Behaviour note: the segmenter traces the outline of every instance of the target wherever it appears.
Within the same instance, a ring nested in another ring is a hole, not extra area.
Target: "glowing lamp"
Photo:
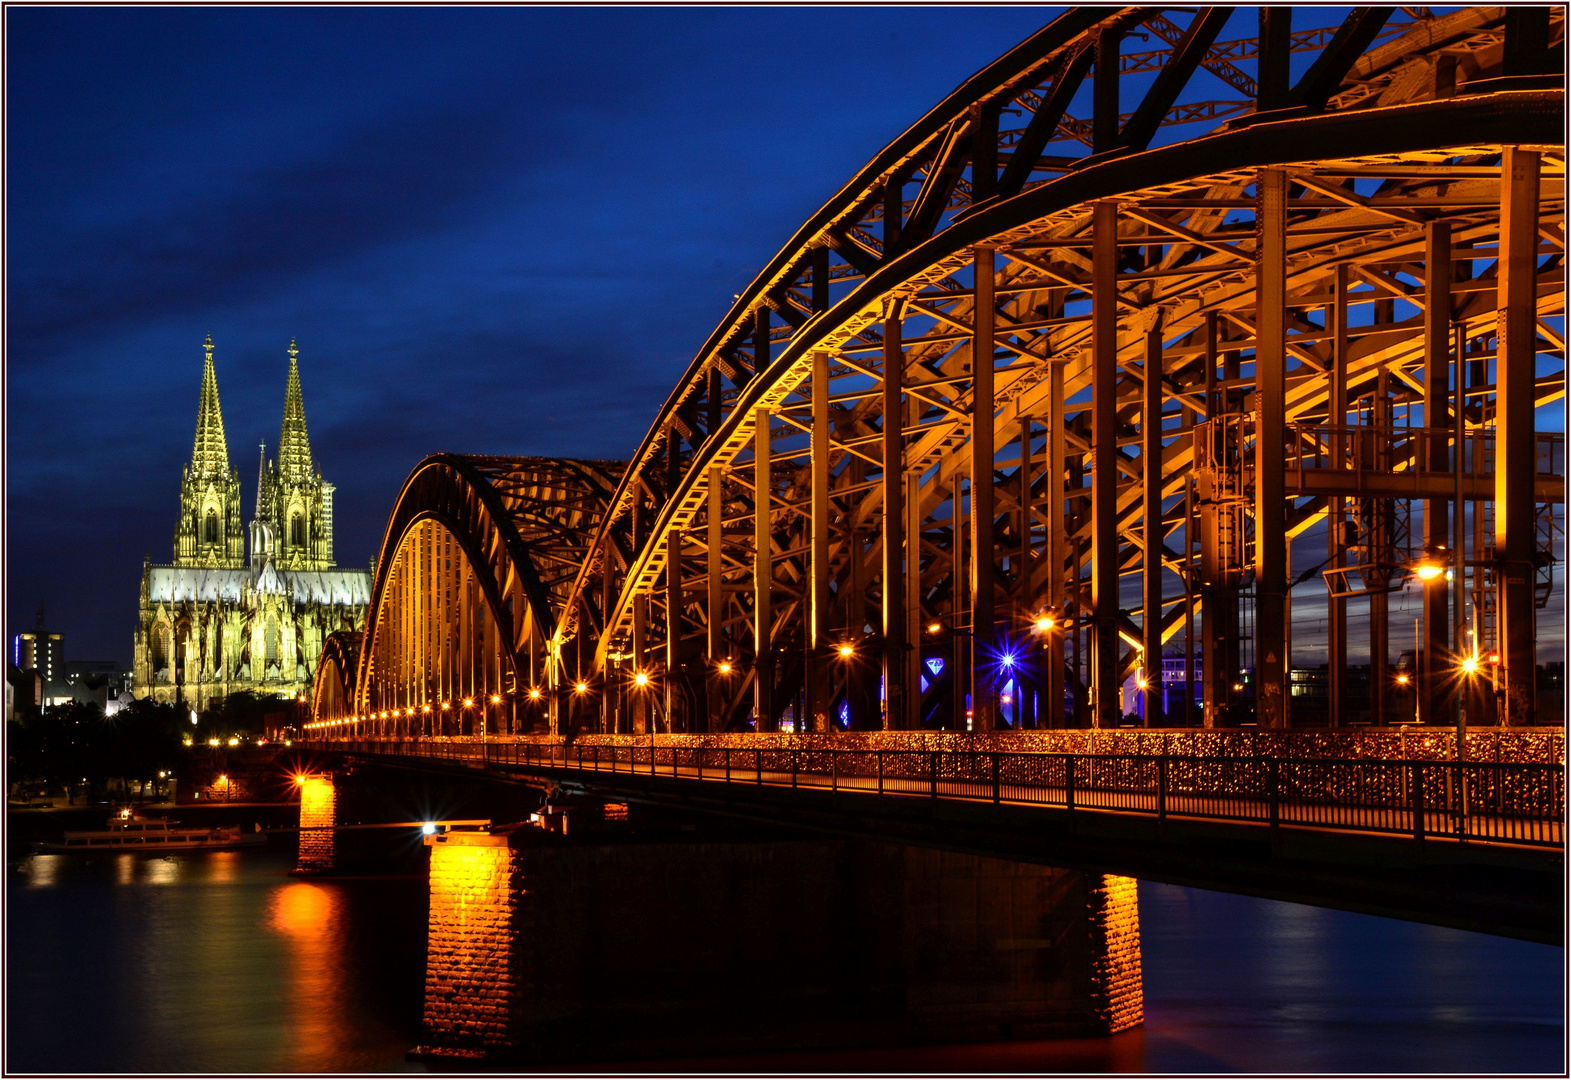
[[[1443,565],[1431,560],[1426,560],[1415,565],[1415,573],[1419,579],[1426,582],[1434,580],[1444,575],[1445,569]]]
[[[464,707],[468,708],[473,706],[473,699],[469,698],[465,698],[462,703]]]
[[[541,691],[536,687],[529,690],[529,697],[533,700],[538,700],[541,696]]]
[[[937,634],[942,628],[940,623],[934,622],[927,627],[929,633]]]
[[[1148,684],[1147,680],[1142,678],[1137,681],[1137,688],[1143,691],[1148,688]]]
[[[1051,630],[1054,625],[1053,617],[1044,615],[1036,620],[1034,624],[1035,628],[1038,632],[1047,632]]]
[[[210,738],[208,744],[211,746],[216,746],[220,745],[220,740],[215,737]]]
[[[1396,682],[1398,685],[1405,686],[1410,682],[1409,677],[1406,673],[1401,673],[1396,676]]]
[[[1006,668],[1012,668],[1015,662],[1015,658],[1011,653],[1006,653],[1001,656],[1000,661],[1001,665]]]
[[[1466,673],[1471,675],[1477,671],[1478,663],[1478,657],[1474,655],[1465,656],[1462,662],[1462,670]]]
[[[490,699],[491,703],[495,704],[499,703],[501,699],[499,695],[493,694]]]
[[[1497,651],[1492,651],[1484,655],[1485,662],[1492,665],[1498,665],[1500,662],[1500,653]]]
[[[436,825],[431,822],[424,822],[421,827],[422,834],[427,835],[433,835],[436,831]]]
[[[586,693],[588,689],[587,683],[583,682],[578,682],[575,686],[575,692],[581,694]]]
[[[294,778],[294,783],[297,785],[303,785],[305,778],[302,774],[297,774]]]
[[[450,708],[450,702],[445,701],[440,704],[440,708],[445,711]]]
[[[843,658],[849,658],[854,655],[854,647],[849,644],[843,644],[838,649],[839,655]]]
[[[427,714],[431,712],[431,707],[429,703],[422,705],[422,713],[427,713]]]
[[[729,661],[721,661],[717,668],[720,674],[725,675],[729,674],[733,668]]]
[[[1235,691],[1242,691],[1244,688],[1242,683],[1234,683],[1231,688]]]
[[[649,678],[647,674],[643,672],[637,672],[634,677],[634,681],[637,686],[642,687],[646,686],[649,682]]]

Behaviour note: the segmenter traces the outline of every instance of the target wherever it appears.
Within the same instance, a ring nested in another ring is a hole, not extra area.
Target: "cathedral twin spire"
[[[205,356],[198,418],[190,472],[193,477],[227,477],[229,473],[226,441],[213,361],[213,345],[209,334],[204,345]]]
[[[281,567],[297,569],[324,569],[335,565],[332,556],[332,485],[324,483],[313,464],[305,416],[296,342],[291,339],[285,399],[276,465],[267,460],[263,443],[256,501],[256,516],[251,526],[252,562],[255,566],[276,557]],[[182,509],[175,542],[175,565],[243,566],[244,537],[240,522],[239,476],[230,469],[213,358],[211,335],[206,338],[202,385],[193,454],[182,488]]]
[[[192,476],[228,476],[229,461],[213,358],[214,345],[209,333],[204,344],[205,354],[198,418],[190,470]],[[290,358],[277,466],[280,475],[292,479],[307,479],[313,471],[298,366],[298,347],[292,338],[287,352]],[[259,513],[264,492],[258,491]]]

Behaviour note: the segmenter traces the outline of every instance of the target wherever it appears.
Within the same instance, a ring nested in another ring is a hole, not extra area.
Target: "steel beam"
[[[1535,466],[1536,263],[1540,169],[1540,154],[1511,145],[1504,149],[1500,190],[1495,421],[1495,556],[1498,564],[1499,598],[1497,608],[1502,666],[1506,689],[1504,724],[1530,724],[1534,717],[1536,676],[1534,583],[1536,544],[1534,529],[1536,511],[1533,489]]]
[[[1161,726],[1164,721],[1164,686],[1162,678],[1162,572],[1163,535],[1162,520],[1162,404],[1162,331],[1159,324],[1146,331],[1143,376],[1141,435],[1142,504],[1143,670],[1145,682],[1143,726]]]
[[[996,406],[994,380],[995,329],[994,288],[994,250],[981,245],[973,250],[975,293],[972,358],[973,374],[970,471],[971,479],[971,577],[974,687],[973,706],[973,731],[992,731],[998,721],[998,645],[996,627],[994,526],[996,514],[994,484]]]
[[[811,397],[810,500],[809,606],[805,647],[808,711],[812,721],[811,730],[828,731],[829,688],[824,659],[828,648],[831,620],[829,592],[830,567],[829,554],[830,514],[829,483],[830,448],[828,391],[829,387],[829,357],[827,352],[819,351],[812,354]]]
[[[1256,341],[1255,372],[1257,401],[1255,439],[1255,657],[1257,721],[1262,728],[1283,728],[1287,723],[1286,562],[1286,538],[1284,503],[1286,385],[1285,372],[1285,275],[1287,171],[1273,168],[1260,170],[1257,179]]]
[[[755,408],[754,512],[754,648],[755,732],[762,733],[773,730],[773,702],[774,662],[772,640],[772,509],[770,411],[764,407]]]
[[[1093,727],[1116,727],[1118,720],[1118,639],[1117,434],[1117,206],[1105,200],[1094,205],[1092,223],[1092,353],[1093,475],[1091,600],[1094,623],[1092,662]]]
[[[884,324],[883,356],[882,511],[882,665],[885,701],[883,729],[898,730],[907,727],[904,668],[907,647],[904,602],[904,515],[903,388],[905,359],[901,343],[901,321],[898,302],[894,302]]]

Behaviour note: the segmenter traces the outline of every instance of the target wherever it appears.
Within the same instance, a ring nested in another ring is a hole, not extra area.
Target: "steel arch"
[[[613,461],[436,454],[421,461],[406,480],[389,519],[374,575],[366,630],[357,668],[355,709],[364,712],[375,673],[372,669],[387,600],[387,590],[407,538],[425,521],[442,526],[472,570],[491,619],[506,632],[503,655],[516,679],[521,639],[531,621],[543,640],[553,635],[572,575],[585,556],[585,540],[592,535],[622,464]],[[527,612],[511,613],[504,599],[515,592],[523,598]]]
[[[1033,240],[1069,253],[1094,204],[1116,201],[1144,214],[1132,220],[1168,249],[1137,287],[1160,282],[1116,318],[1117,364],[1133,373],[1144,339],[1159,326],[1165,355],[1188,347],[1209,316],[1230,319],[1256,302],[1250,275],[1258,254],[1246,240],[1217,231],[1228,215],[1204,204],[1208,193],[1222,189],[1242,203],[1261,169],[1282,169],[1299,195],[1287,212],[1339,220],[1348,242],[1302,246],[1291,253],[1300,289],[1359,259],[1410,256],[1415,229],[1437,219],[1477,232],[1488,225],[1425,188],[1494,181],[1489,197],[1473,196],[1472,207],[1498,202],[1499,168],[1488,163],[1506,146],[1542,148],[1558,169],[1564,103],[1557,77],[1502,55],[1511,16],[1503,9],[1477,9],[1395,24],[1391,9],[1356,9],[1339,28],[1289,34],[1285,48],[1320,51],[1307,76],[1270,101],[1176,105],[1182,90],[1202,68],[1236,89],[1242,85],[1228,58],[1248,57],[1247,42],[1215,43],[1227,9],[1125,8],[1067,14],[968,81],[880,153],[807,222],[741,295],[662,406],[618,487],[572,589],[555,641],[558,652],[587,613],[601,625],[593,667],[600,672],[633,632],[635,598],[656,596],[671,540],[702,518],[711,468],[735,466],[757,435],[756,408],[779,420],[801,406],[816,351],[847,365],[846,347],[879,345],[878,323],[915,310],[969,338],[967,272],[977,247],[993,247],[1012,264],[994,290],[1037,274],[1037,295],[1058,289],[1086,291],[1085,259],[1030,259]],[[1019,421],[1023,394],[1039,410],[1049,366],[1067,367],[1060,407],[1089,386],[1087,317],[1044,327],[1019,318],[1001,320],[1000,342],[1017,355],[1002,369],[995,438]],[[1121,79],[1156,69],[1157,75],[1125,122],[1103,110],[1107,81],[1087,73],[1111,37]],[[1000,171],[978,177],[968,144],[995,134],[999,112],[1012,107],[1032,119],[998,138]],[[929,447],[917,461],[927,475],[951,476],[967,441],[962,421],[943,453]],[[1167,52],[1118,55],[1116,38],[1142,26],[1176,46]],[[1412,365],[1412,350],[1368,348],[1359,377]],[[1388,205],[1373,202],[1337,179],[1363,173],[1395,184]],[[1088,125],[1066,114],[1082,82],[1091,82],[1098,112]],[[944,360],[941,335],[923,334],[917,344],[933,356],[905,354],[906,371]],[[1119,497],[1120,538],[1145,542],[1132,528],[1138,501],[1128,490]],[[1222,120],[1201,137],[1157,147],[1178,124]],[[1289,407],[1295,417],[1325,406],[1325,389],[1300,388]],[[962,414],[970,388],[951,377],[954,392],[929,406]],[[1193,405],[1200,390],[1192,372],[1188,386],[1164,386],[1165,399]],[[1159,446],[1168,468],[1189,462],[1188,439]],[[1468,69],[1461,85],[1439,83],[1444,55]],[[1053,141],[1091,142],[1079,157],[1042,154]],[[1560,313],[1564,299],[1552,287],[1538,302],[1540,316]],[[1564,36],[1559,17],[1545,21],[1542,47]],[[875,363],[839,370],[879,382]],[[1475,309],[1464,319],[1477,334],[1488,315]],[[1408,326],[1400,336],[1409,346],[1422,337],[1422,327]],[[1551,218],[1564,196],[1548,195],[1543,212]],[[671,594],[683,605],[690,588],[678,582]],[[789,504],[773,517],[802,516]],[[1141,633],[1121,618],[1120,635]],[[868,229],[883,221],[882,244]]]

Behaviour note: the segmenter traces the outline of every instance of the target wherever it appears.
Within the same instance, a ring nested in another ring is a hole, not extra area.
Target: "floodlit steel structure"
[[[1061,17],[977,74],[893,141],[796,232],[704,342],[627,465],[431,457],[406,484],[384,542],[350,715],[317,713],[330,734],[464,734],[481,730],[478,710],[433,726],[457,699],[503,695],[507,731],[774,731],[788,715],[795,730],[1113,726],[1123,715],[1118,690],[1131,673],[1154,679],[1167,648],[1184,656],[1184,717],[1192,725],[1288,724],[1293,584],[1326,582],[1330,724],[1345,719],[1348,604],[1368,611],[1372,720],[1391,721],[1389,592],[1425,576],[1417,703],[1422,719],[1525,723],[1534,716],[1535,614],[1563,541],[1564,435],[1535,429],[1535,409],[1564,397],[1563,9],[1515,8],[1354,8],[1338,25],[1312,25],[1326,9],[1079,8]],[[1149,694],[1143,721],[1161,724],[1161,696]]]

